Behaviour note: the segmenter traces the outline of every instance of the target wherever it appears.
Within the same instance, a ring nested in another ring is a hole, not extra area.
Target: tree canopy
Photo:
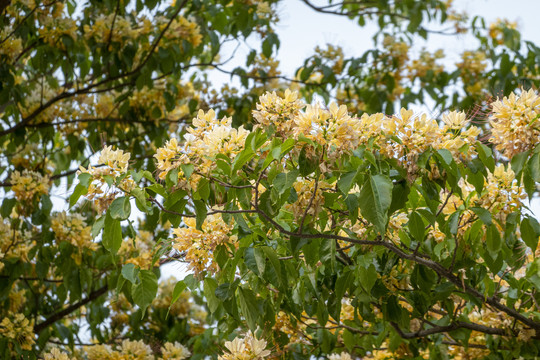
[[[339,17],[359,25],[376,24],[372,48],[360,56],[351,56],[334,43],[316,47],[292,75],[282,74],[277,56],[282,40],[276,33],[283,1],[273,0],[175,0],[87,0],[0,0],[0,187],[0,358],[61,360],[240,359],[391,359],[398,358],[469,359],[534,358],[540,355],[540,225],[529,208],[540,183],[540,76],[540,48],[522,39],[516,24],[504,19],[488,25],[481,17],[468,18],[448,1],[304,1],[306,17],[315,12]],[[474,37],[476,46],[460,54],[457,62],[443,50],[411,50],[419,43],[427,44],[436,36],[463,36]],[[163,266],[182,263],[189,269],[183,280],[159,277]],[[231,76],[229,85],[212,82],[217,71]],[[436,116],[412,112],[421,105],[431,109]]]

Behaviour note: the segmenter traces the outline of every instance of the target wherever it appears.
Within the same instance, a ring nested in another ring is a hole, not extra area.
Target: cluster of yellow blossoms
[[[190,271],[191,269],[198,277],[204,270],[214,274],[218,269],[217,264],[213,259],[214,251],[218,245],[229,245],[237,246],[237,240],[236,236],[229,236],[233,226],[224,222],[220,214],[208,215],[202,225],[201,230],[196,229],[196,220],[193,218],[183,218],[186,227],[182,228],[173,229],[174,240],[173,247],[177,250],[185,254],[185,261],[188,261]]]
[[[517,22],[512,22],[507,19],[502,19],[498,18],[495,22],[492,22],[489,26],[489,36],[493,41],[499,45],[503,45],[505,38],[505,30],[509,29],[517,32],[518,26]]]
[[[141,341],[137,341],[123,340],[122,343],[116,346],[105,345],[85,346],[84,351],[88,360],[122,360],[126,359],[133,360],[155,360],[156,357],[150,346]],[[161,355],[156,358],[159,360],[183,360],[188,358],[191,354],[187,348],[177,342],[171,343],[167,341],[160,350]]]
[[[444,58],[444,52],[441,48],[433,53],[433,54],[428,51],[424,49],[420,53],[419,59],[415,59],[407,66],[408,72],[408,77],[411,81],[417,78],[425,78],[430,72],[434,76],[438,75],[444,71],[444,66],[437,63],[437,60]]]
[[[520,94],[514,93],[507,97],[492,103],[492,112],[490,117],[491,135],[490,141],[495,144],[496,149],[502,153],[506,158],[511,158],[518,153],[532,149],[537,145],[540,137],[540,96],[532,89],[527,91],[522,90]]]
[[[491,215],[501,223],[505,222],[508,215],[513,212],[522,207],[524,200],[527,196],[522,185],[518,185],[515,175],[512,169],[501,164],[496,167],[493,173],[488,172],[488,177],[485,181],[484,188],[481,194],[477,194],[474,187],[462,178],[459,183],[463,193],[463,197],[453,194],[449,197],[442,211],[443,214],[450,215],[459,210],[464,210],[461,217],[458,230],[458,235],[462,236],[472,224],[470,220],[476,216],[472,210],[466,210],[472,207],[481,207],[490,211]],[[438,236],[439,231],[437,227],[429,232],[436,240],[440,240],[444,239],[444,235]],[[446,198],[448,195],[442,193],[441,198]]]
[[[6,27],[0,31],[0,58],[7,63],[11,63],[19,56],[22,51],[22,39],[14,36],[9,36],[13,30],[11,27]]]
[[[485,53],[480,51],[465,51],[462,55],[462,61],[456,64],[457,67],[460,71],[460,76],[465,86],[466,91],[473,95],[482,95],[484,90],[486,87],[486,80],[484,77],[484,72],[487,66]]]
[[[411,110],[401,109],[400,116],[387,116],[380,113],[371,115],[365,114],[359,118],[350,116],[346,107],[331,103],[327,110],[318,105],[306,105],[297,99],[297,93],[287,90],[283,98],[271,92],[263,95],[253,114],[256,121],[264,127],[275,126],[278,133],[285,138],[307,138],[327,149],[326,154],[330,160],[339,158],[341,154],[351,152],[361,145],[370,146],[374,144],[383,156],[395,159],[405,167],[411,175],[418,171],[416,163],[419,155],[431,148],[436,150],[443,149],[449,150],[456,158],[468,159],[474,154],[473,149],[468,149],[469,145],[475,144],[480,131],[476,126],[469,126],[464,113],[452,112],[443,116],[444,127],[440,127],[436,120],[430,119],[425,115],[414,117]],[[300,110],[306,106],[305,112]]]
[[[155,156],[157,160],[157,167],[160,172],[159,177],[163,180],[169,172],[184,164],[191,164],[195,166],[195,172],[188,182],[180,168],[178,174],[179,186],[185,188],[195,188],[200,176],[208,174],[216,167],[215,158],[219,153],[232,158],[244,148],[244,143],[246,138],[250,132],[242,127],[236,129],[232,127],[232,119],[226,117],[220,120],[217,119],[214,111],[210,110],[206,113],[200,109],[197,118],[193,119],[192,123],[193,127],[189,127],[185,136],[185,142],[183,147],[178,146],[178,141],[174,138],[167,142],[164,147],[158,149]]]
[[[64,18],[61,17],[57,18],[44,18],[41,22],[41,26],[39,30],[40,37],[49,45],[57,48],[62,50],[66,50],[66,47],[62,39],[64,36],[68,36],[75,41],[77,41],[77,25],[76,21],[70,18]]]
[[[111,42],[118,43],[123,45],[140,36],[148,35],[152,30],[152,25],[150,20],[144,17],[139,19],[139,24],[133,24],[129,16],[122,16],[113,14],[107,15],[109,16],[101,15],[97,17],[92,25],[83,25],[84,36],[87,40],[91,39],[99,43]],[[112,25],[114,20],[114,27]]]
[[[61,351],[57,348],[52,348],[48,353],[44,354],[44,360],[77,360],[74,358],[69,357],[69,355]]]
[[[108,186],[107,178],[114,181],[117,177],[126,174],[129,160],[131,155],[120,150],[112,150],[112,146],[107,146],[102,151],[98,161],[99,167],[95,167],[91,166],[87,169],[81,166],[79,173],[87,173],[92,175],[86,198],[93,201],[99,212],[105,211],[120,192],[128,193],[136,186],[130,175],[125,177],[116,185]]]
[[[139,230],[135,239],[130,239],[123,241],[119,250],[118,254],[124,259],[126,264],[131,263],[142,269],[146,269],[147,270],[152,268],[152,259],[154,242],[153,235],[150,231]]]
[[[24,233],[17,229],[13,229],[9,220],[0,218],[0,272],[3,268],[4,264],[1,260],[8,259],[20,259],[24,261],[28,261],[28,254],[29,252],[35,244],[35,242],[32,238],[31,232],[25,231]]]
[[[296,219],[301,220],[304,214],[316,217],[322,209],[324,202],[323,191],[331,189],[331,186],[326,182],[322,180],[318,182],[316,191],[314,194],[315,188],[315,180],[305,179],[303,178],[294,182],[293,187],[295,190],[298,198],[293,204],[285,204],[285,209],[293,213]]]
[[[10,314],[0,322],[0,336],[7,338],[13,344],[14,343],[19,345],[24,350],[32,350],[32,345],[35,343],[34,338],[33,320],[29,321],[23,314],[20,313],[16,314]]]
[[[267,344],[265,340],[258,340],[250,331],[243,338],[237,337],[232,341],[228,341],[224,344],[228,352],[218,356],[218,360],[261,360],[270,355],[270,351],[265,349]]]
[[[77,250],[77,252],[71,255],[80,266],[82,259],[82,253],[85,248],[94,251],[98,248],[97,244],[92,241],[91,231],[91,227],[86,224],[85,219],[82,215],[74,213],[69,215],[64,212],[59,212],[51,219],[51,227],[56,237],[57,242],[70,242]]]
[[[334,353],[328,356],[328,360],[352,360],[352,358],[349,353],[343,352],[339,354],[335,353]]]
[[[50,186],[50,180],[48,176],[31,170],[23,170],[23,172],[15,171],[11,174],[10,181],[12,185],[11,189],[14,193],[17,200],[22,203],[31,204],[34,197],[48,194]]]
[[[261,96],[256,106],[256,110],[253,111],[253,115],[256,121],[264,127],[267,128],[271,126],[274,126],[277,133],[286,138],[291,132],[293,125],[289,120],[299,114],[300,110],[306,106],[302,101],[298,99],[298,92],[287,89],[284,93],[283,97],[279,96],[274,92],[268,92]]]
[[[194,46],[192,47],[196,47],[200,45],[202,41],[202,36],[199,29],[198,25],[194,22],[189,20],[182,16],[179,16],[173,20],[171,24],[165,33],[163,37],[171,41],[186,40]],[[156,20],[160,23],[159,27],[160,31],[164,31],[170,19],[157,17]]]

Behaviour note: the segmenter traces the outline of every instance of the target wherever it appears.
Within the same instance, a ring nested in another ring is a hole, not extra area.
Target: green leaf
[[[244,254],[244,260],[247,267],[257,275],[262,276],[264,273],[266,262],[265,258],[264,253],[260,248],[256,247],[256,248],[251,247],[247,248]]]
[[[2,203],[2,205],[0,209],[0,215],[4,218],[8,218],[10,215],[14,206],[15,206],[17,202],[17,198],[5,198]]]
[[[502,244],[501,234],[495,225],[492,225],[487,227],[486,236],[486,241],[487,249],[489,252],[491,256],[497,256],[497,253],[501,250]]]
[[[495,167],[495,162],[491,149],[485,145],[480,142],[477,142],[476,149],[479,157],[482,162],[490,171],[491,172],[493,172]]]
[[[83,185],[79,183],[76,186],[73,193],[70,197],[69,202],[69,206],[72,207],[76,204],[78,200],[82,195],[86,195],[88,192],[88,188]]]
[[[174,289],[173,290],[170,306],[172,306],[180,297],[180,296],[182,293],[187,287],[186,283],[183,281],[178,281],[175,285]]]
[[[131,212],[131,208],[130,201],[128,197],[121,197],[114,200],[111,205],[109,209],[110,216],[114,219],[125,220],[129,218]]]
[[[255,156],[255,153],[250,149],[245,149],[239,153],[236,157],[233,163],[232,175],[235,176],[237,171]]]
[[[338,181],[337,184],[339,190],[345,195],[347,195],[349,191],[352,187],[358,171],[353,171],[343,175]]]
[[[444,161],[447,164],[445,165],[449,165],[452,163],[453,159],[452,155],[450,151],[446,149],[439,149],[437,151],[440,156]]]
[[[128,280],[134,285],[137,281],[137,276],[139,272],[139,268],[137,268],[134,264],[130,263],[123,265],[121,273],[123,277]]]
[[[92,175],[88,173],[82,173],[78,175],[79,183],[80,184],[87,188],[90,184],[90,180],[92,179]]]
[[[186,179],[189,179],[192,174],[194,171],[194,165],[190,164],[181,164],[180,167]]]
[[[520,228],[521,235],[523,240],[531,249],[533,253],[534,253],[538,245],[540,234],[540,225],[536,219],[527,217],[522,220]]]
[[[513,156],[511,160],[511,167],[515,174],[517,180],[521,177],[520,175],[527,161],[530,151],[526,151],[521,153],[520,153]]]
[[[120,247],[122,242],[122,231],[120,223],[120,220],[114,219],[107,213],[105,217],[103,234],[102,241],[104,248],[113,254],[116,254]]]
[[[280,195],[284,193],[287,189],[291,188],[296,180],[299,174],[299,170],[293,170],[286,173],[281,173],[276,176],[273,183],[275,188],[277,189]]]
[[[134,302],[142,311],[142,316],[144,317],[145,310],[151,303],[154,299],[157,293],[158,288],[158,284],[156,275],[152,271],[148,270],[141,270],[138,277],[140,281],[138,284],[132,286],[131,294]]]
[[[144,212],[148,211],[148,208],[146,204],[146,193],[144,189],[138,188],[134,188],[131,192],[131,194],[135,197],[136,201],[136,205],[139,210]]]
[[[91,233],[92,238],[94,239],[104,227],[104,223],[106,218],[106,216],[102,216],[96,220],[92,226]]]
[[[238,287],[237,291],[238,297],[238,302],[240,306],[240,309],[247,323],[250,330],[255,331],[257,327],[257,322],[258,316],[261,312],[259,308],[259,303],[255,295],[251,290]]]
[[[403,208],[407,202],[410,191],[410,188],[405,180],[397,182],[393,187],[392,194],[392,200],[391,205],[389,211],[390,214],[394,213],[394,212]]]
[[[305,177],[314,172],[318,168],[318,164],[316,160],[307,156],[307,153],[306,146],[304,146],[301,151],[299,155],[298,162],[299,166],[300,174]]]
[[[411,234],[416,241],[420,242],[424,240],[425,232],[425,225],[423,220],[422,219],[421,215],[420,215],[415,211],[409,215],[409,218],[408,227]]]
[[[386,175],[378,174],[378,175],[369,175],[360,192],[359,207],[364,218],[374,225],[380,235],[385,235],[388,218],[387,213],[391,203],[393,185],[391,180]]]
[[[530,174],[532,178],[535,182],[540,182],[540,153],[536,152],[530,159],[527,164],[528,169]]]
[[[204,281],[203,286],[204,295],[206,299],[206,302],[211,313],[215,312],[219,306],[220,302],[216,296],[215,293],[217,288],[217,284],[216,280],[207,277]]]
[[[470,209],[481,219],[484,224],[488,225],[492,225],[492,220],[491,213],[487,210],[483,208],[478,207],[474,207]]]
[[[377,279],[377,272],[373,264],[371,264],[366,268],[359,266],[357,269],[357,278],[359,279],[360,283],[365,291],[369,294],[371,290]]]
[[[237,282],[232,282],[234,283],[227,283],[221,284],[217,287],[215,291],[215,295],[219,300],[224,301],[231,299],[234,295],[235,291],[237,287]]]
[[[202,230],[202,226],[207,215],[207,209],[206,205],[203,201],[199,200],[194,200],[194,204],[196,212],[196,229],[201,230]]]

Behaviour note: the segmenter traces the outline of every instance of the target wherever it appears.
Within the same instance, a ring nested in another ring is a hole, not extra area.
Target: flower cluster
[[[268,92],[260,97],[256,108],[253,112],[254,119],[265,128],[272,126],[274,126],[277,133],[285,137],[289,135],[294,125],[288,120],[296,116],[305,105],[302,101],[298,99],[298,93],[287,89],[285,92],[283,97],[277,95],[276,92]]]
[[[29,321],[23,314],[20,313],[16,314],[10,314],[0,322],[0,336],[8,339],[10,343],[11,347],[15,344],[24,350],[32,350],[32,345],[35,343],[34,338],[33,320]]]
[[[490,141],[495,145],[496,149],[502,153],[506,158],[511,158],[518,153],[532,149],[537,145],[540,138],[540,97],[532,88],[528,91],[522,90],[520,94],[514,93],[507,97],[492,103],[492,113],[490,117],[491,135]]]
[[[480,51],[465,51],[462,55],[462,61],[456,64],[457,67],[460,71],[460,76],[465,86],[465,90],[472,95],[481,95],[486,87],[486,80],[484,76],[484,72],[487,66],[485,53]]]
[[[305,215],[309,215],[313,217],[316,217],[322,209],[324,202],[323,192],[331,187],[326,181],[320,181],[315,185],[316,181],[308,179],[300,179],[293,184],[293,187],[297,195],[297,199],[294,203],[285,205],[285,209],[292,212],[297,220],[301,219]]]
[[[339,354],[335,353],[334,353],[328,356],[328,360],[352,360],[352,358],[349,353],[343,352]]]
[[[228,351],[228,353],[218,356],[218,360],[261,360],[270,355],[272,353],[268,350],[265,350],[267,344],[265,340],[259,340],[249,331],[244,338],[237,337],[232,341],[228,341],[224,344]]]
[[[401,109],[400,116],[387,116],[380,113],[369,115],[364,113],[360,118],[350,116],[346,107],[331,103],[327,110],[319,105],[308,105],[305,111],[300,111],[305,105],[298,100],[295,92],[286,91],[283,98],[271,92],[263,95],[253,114],[258,123],[265,127],[274,126],[279,134],[285,138],[292,137],[296,139],[306,138],[325,148],[328,160],[334,160],[344,153],[350,153],[361,145],[374,146],[384,156],[395,159],[407,169],[410,174],[418,173],[417,160],[419,155],[429,149],[447,149],[457,158],[468,159],[474,154],[473,149],[469,149],[470,145],[475,144],[480,132],[479,128],[469,125],[464,113],[452,112],[443,116],[444,126],[440,127],[436,120],[430,119],[425,115],[415,117],[411,110]]]
[[[163,36],[168,40],[182,40],[184,39],[190,42],[194,48],[200,45],[202,41],[202,35],[200,34],[200,30],[198,26],[195,22],[189,20],[182,16],[178,16],[180,17],[175,18]],[[155,19],[163,24],[160,27],[160,31],[164,31],[169,19],[165,18],[159,18]]]
[[[202,225],[201,230],[196,229],[196,220],[193,218],[183,218],[186,227],[174,229],[173,232],[174,236],[173,245],[175,249],[185,254],[185,260],[189,265],[189,269],[194,271],[195,275],[199,276],[204,270],[214,274],[217,270],[217,264],[213,259],[213,253],[217,246],[230,244],[236,246],[237,239],[236,236],[229,236],[233,226],[224,222],[221,215],[216,214],[207,216]]]
[[[444,58],[444,53],[442,49],[438,50],[433,54],[428,51],[424,49],[422,50],[418,59],[414,59],[407,67],[408,71],[408,76],[411,81],[419,77],[423,83],[423,79],[429,74],[433,74],[430,76],[436,76],[444,71],[444,65],[437,64],[436,60]]]
[[[496,44],[500,45],[504,44],[505,36],[505,31],[512,31],[517,32],[518,25],[517,22],[512,22],[507,19],[502,19],[498,18],[495,22],[490,23],[489,28],[489,36]]]
[[[124,258],[126,264],[131,263],[142,269],[151,269],[153,264],[152,263],[153,248],[154,242],[152,233],[147,231],[141,230],[134,239],[128,239],[127,241],[123,241],[119,250],[118,254]]]
[[[88,170],[81,166],[79,173],[87,173],[92,176],[86,199],[93,200],[99,212],[105,211],[120,192],[128,193],[136,186],[130,175],[124,176],[127,172],[128,163],[130,158],[130,153],[125,153],[121,150],[112,150],[112,146],[107,146],[102,151],[98,161],[99,167],[89,166]],[[122,178],[116,185],[109,185],[110,181],[114,181],[118,177]]]
[[[1,260],[8,259],[20,259],[24,261],[28,261],[28,255],[31,249],[35,246],[35,242],[32,238],[30,231],[21,232],[20,230],[12,228],[11,224],[7,219],[3,219],[0,217],[0,272],[4,266],[4,264]]]
[[[178,342],[171,343],[167,341],[162,349],[162,360],[183,360],[188,358],[192,355],[189,350]]]
[[[104,345],[86,346],[84,348],[88,360],[119,360],[123,359],[138,360],[154,360],[155,358],[154,354],[150,346],[141,341],[137,341],[123,340],[121,344],[117,346]],[[167,342],[163,349],[168,356],[167,360],[172,359],[182,360],[190,356],[189,351],[182,346],[181,353],[179,347],[177,350],[176,343],[169,346]],[[169,356],[175,353],[180,354],[180,357],[176,358]]]
[[[32,203],[34,196],[46,195],[49,191],[50,185],[50,180],[48,176],[31,170],[24,170],[22,173],[18,171],[14,171],[10,177],[10,181],[12,185],[12,190],[15,194],[16,199],[20,202],[25,203]]]
[[[21,52],[23,48],[22,39],[13,35],[9,36],[13,30],[11,27],[7,27],[0,31],[0,39],[3,41],[0,41],[0,57],[3,62],[9,63],[13,61],[18,57]]]
[[[44,360],[75,360],[75,358],[71,358],[65,353],[61,351],[57,348],[52,348],[49,353],[44,354]]]
[[[150,26],[144,26],[146,21],[151,22],[145,18],[138,19],[142,26],[133,23],[129,16],[115,16],[115,14],[111,14],[107,16],[101,15],[96,18],[93,24],[83,26],[84,36],[87,40],[91,39],[99,43],[104,43],[109,41],[112,43],[127,44],[129,40],[135,39],[139,36],[148,34],[151,30],[151,24],[147,24]],[[114,20],[114,28],[112,25]]]
[[[163,179],[171,171],[178,168],[184,164],[191,164],[195,166],[195,174],[190,178],[188,183],[184,173],[179,169],[178,174],[179,186],[186,188],[195,188],[200,176],[210,173],[216,167],[215,158],[219,153],[231,158],[243,150],[246,137],[250,132],[242,127],[236,129],[232,127],[232,119],[226,117],[220,120],[217,119],[214,111],[210,110],[206,113],[200,109],[197,117],[193,119],[193,127],[189,127],[185,136],[185,142],[183,147],[180,147],[177,140],[173,138],[163,147],[158,149],[155,157],[157,160],[157,166],[160,171],[159,177]]]
[[[72,254],[76,262],[80,265],[82,261],[82,253],[85,248],[93,251],[97,249],[97,244],[92,241],[91,231],[91,227],[86,225],[85,218],[79,214],[71,214],[67,215],[66,212],[59,212],[51,219],[51,227],[56,237],[57,242],[67,242],[72,244],[77,250],[77,252]]]
[[[52,47],[55,47],[62,50],[66,50],[66,46],[62,39],[65,35],[69,37],[76,42],[77,38],[77,26],[76,21],[70,18],[65,18],[61,17],[57,18],[51,18],[47,17],[41,21],[42,27],[39,28],[39,33],[42,39],[48,44]]]

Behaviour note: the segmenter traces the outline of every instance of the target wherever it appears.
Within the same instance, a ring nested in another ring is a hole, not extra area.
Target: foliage
[[[360,24],[378,23],[373,48],[359,57],[349,57],[337,46],[318,47],[299,67],[293,78],[282,75],[275,57],[281,40],[276,33],[280,1],[183,0],[170,4],[157,1],[0,1],[0,170],[3,192],[0,216],[0,357],[36,359],[200,359],[206,356],[222,359],[303,358],[322,356],[335,359],[538,357],[540,265],[537,260],[540,226],[525,204],[536,195],[540,163],[540,96],[532,88],[538,86],[538,46],[521,40],[515,24],[502,20],[488,26],[478,17],[470,20],[442,1],[329,2],[323,6],[304,0],[308,10],[342,16]],[[442,32],[449,36],[469,32],[478,40],[478,47],[462,54],[460,62],[446,67],[444,51],[412,53],[412,43]],[[261,48],[250,49],[243,65],[229,71],[227,53],[249,41]],[[162,265],[185,262],[190,272],[182,281],[159,279]],[[437,119],[414,114],[406,107],[428,104],[444,115]],[[210,82],[213,70],[227,73],[237,82],[218,88]],[[313,101],[316,94],[329,105]]]

